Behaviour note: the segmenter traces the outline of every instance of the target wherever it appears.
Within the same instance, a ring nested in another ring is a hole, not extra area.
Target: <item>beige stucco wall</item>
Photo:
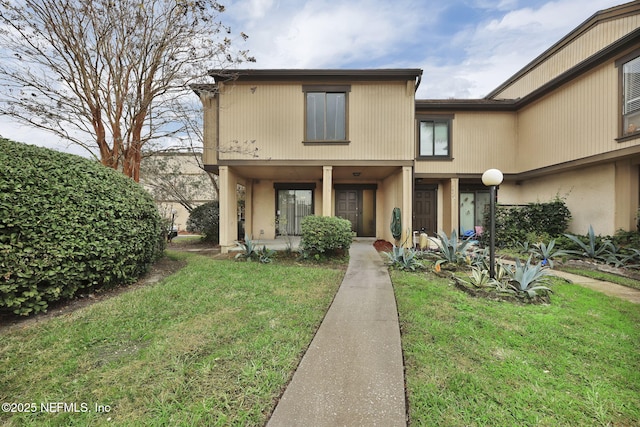
[[[593,167],[555,174],[523,182],[516,186],[501,186],[499,197],[499,203],[516,203],[547,202],[559,197],[564,199],[573,217],[569,227],[570,232],[578,234],[586,234],[590,225],[592,225],[596,234],[610,235],[615,233],[615,213],[616,199],[615,176],[615,164],[611,163]]]

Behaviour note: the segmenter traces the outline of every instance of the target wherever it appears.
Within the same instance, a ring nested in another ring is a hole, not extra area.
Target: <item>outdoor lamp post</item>
[[[497,169],[487,169],[482,176],[482,181],[484,185],[490,187],[490,269],[489,273],[491,279],[495,279],[495,211],[497,186],[501,184],[503,180],[503,175],[501,171]]]

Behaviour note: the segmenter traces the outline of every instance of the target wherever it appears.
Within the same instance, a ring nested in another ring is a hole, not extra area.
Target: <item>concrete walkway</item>
[[[369,239],[359,239],[351,245],[349,265],[343,281],[328,312],[276,408],[267,426],[308,426],[312,427],[329,426],[406,426],[406,409],[404,385],[404,374],[397,309],[391,282],[385,265]]]
[[[604,294],[624,299],[633,303],[640,304],[640,290],[620,285],[591,278],[556,270],[552,270],[552,274],[562,278],[574,284],[598,291]]]

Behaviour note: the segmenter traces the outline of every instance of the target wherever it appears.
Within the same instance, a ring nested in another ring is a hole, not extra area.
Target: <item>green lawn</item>
[[[640,306],[556,280],[550,306],[525,306],[473,298],[455,289],[445,280],[429,276],[392,271],[392,277],[397,297],[402,331],[411,426],[640,426]]]
[[[59,317],[0,332],[0,401],[17,403],[12,409],[35,410],[29,413],[0,412],[0,424],[12,426],[116,425],[121,426],[164,425],[178,426],[263,425],[321,321],[341,281],[345,269],[319,266],[300,266],[290,260],[268,264],[216,260],[198,255],[171,253],[188,262],[187,266],[161,283],[137,289]],[[526,306],[476,299],[456,290],[445,280],[421,274],[392,271],[402,329],[411,426],[627,426],[640,424],[640,306],[556,280],[550,306]]]
[[[197,255],[171,254],[189,261],[187,266],[161,283],[134,290],[63,316],[0,333],[0,402],[16,402],[12,409],[34,411],[26,413],[0,412],[0,424],[14,426],[118,425],[123,426],[156,425],[181,426],[263,425],[322,319],[342,279],[343,271],[329,268],[218,261]]]

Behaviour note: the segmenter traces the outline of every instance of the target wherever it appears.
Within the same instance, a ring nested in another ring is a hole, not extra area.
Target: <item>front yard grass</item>
[[[411,426],[627,426],[640,425],[640,307],[631,303],[554,279],[552,305],[518,305],[472,297],[455,289],[448,280],[420,274],[391,271],[398,304],[406,369],[407,392]]]
[[[0,412],[0,424],[13,426],[111,425],[130,426],[152,425],[195,426],[263,425],[318,327],[341,281],[344,271],[330,268],[274,265],[213,260],[199,255],[172,253],[172,257],[187,259],[187,266],[158,284],[136,289],[66,315],[0,332],[0,402],[16,403],[13,409],[32,411],[20,413]],[[52,403],[55,413],[47,413],[42,406]]]

